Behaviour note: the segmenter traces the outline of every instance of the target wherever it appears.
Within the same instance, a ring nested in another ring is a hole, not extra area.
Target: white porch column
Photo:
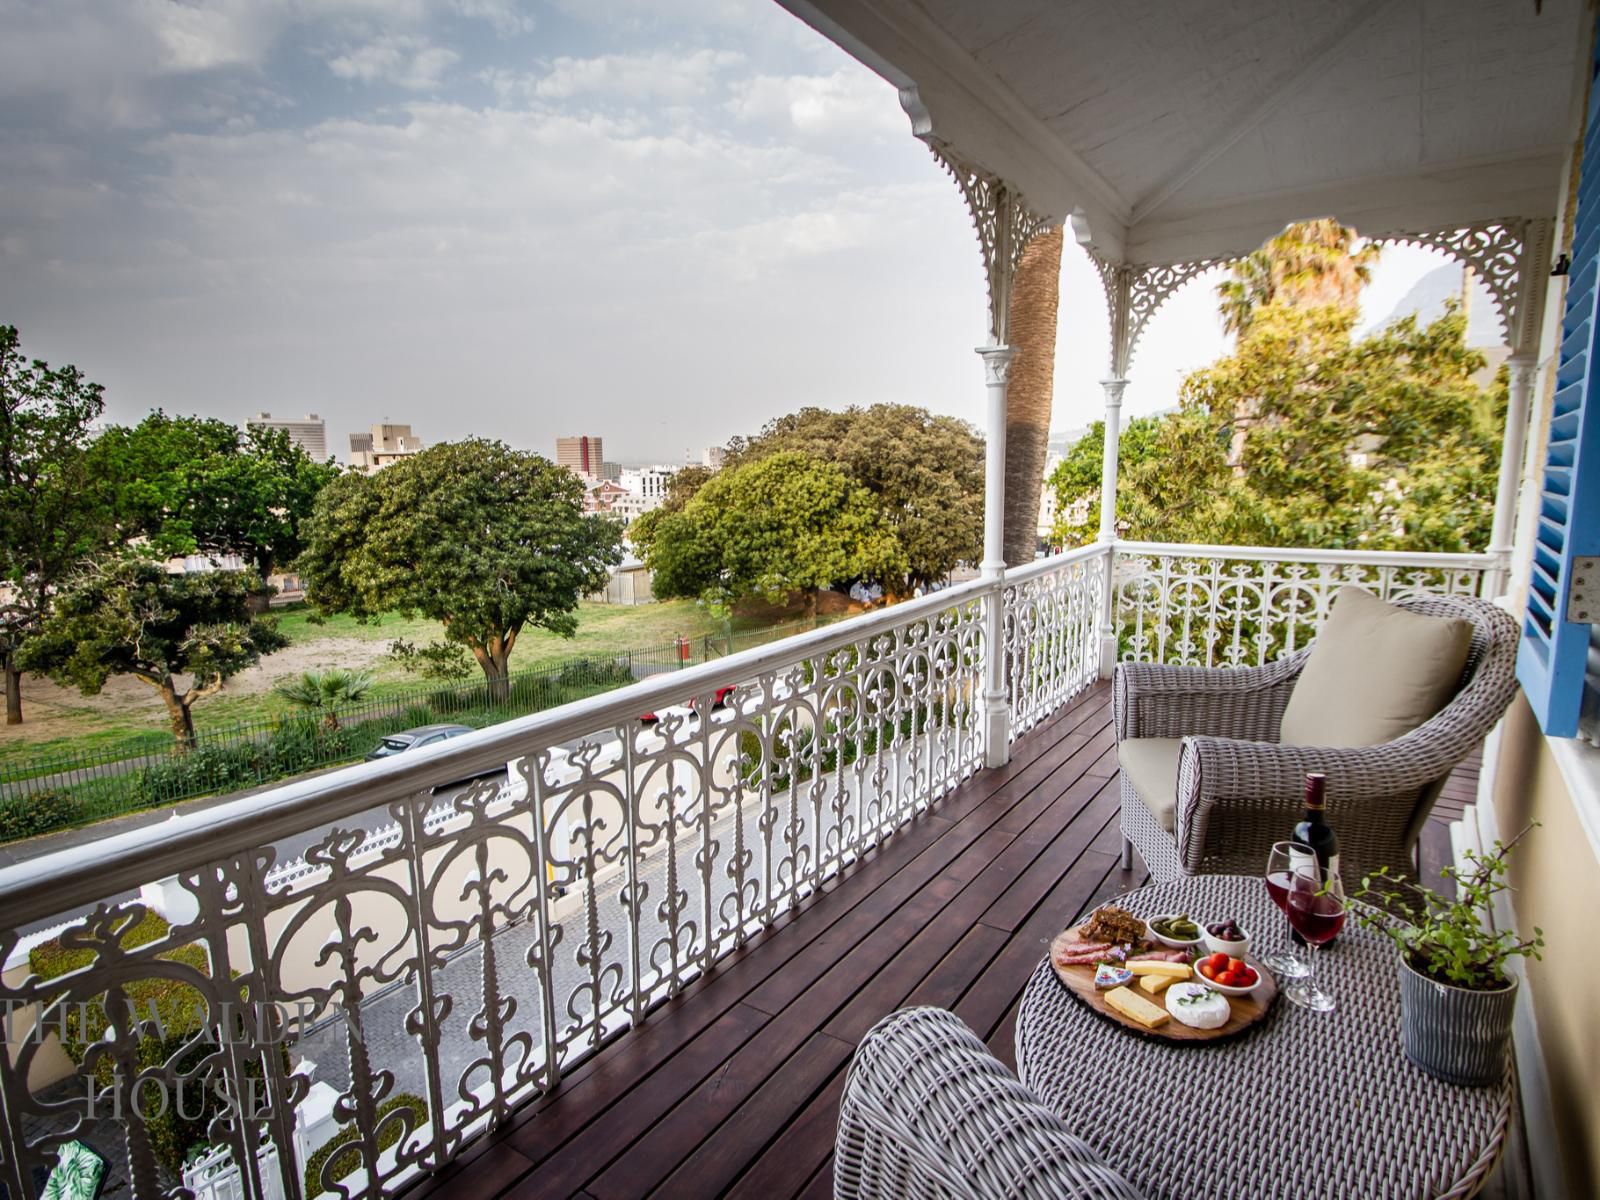
[[[997,587],[985,598],[983,707],[985,766],[998,768],[1009,760],[1009,700],[1006,689],[1006,664],[1001,590],[1005,566],[1004,537],[1006,422],[1008,373],[1017,350],[1007,345],[989,345],[975,350],[983,359],[987,392],[984,537],[984,551],[979,570],[983,579],[993,581]]]
[[[1117,537],[1117,491],[1120,439],[1120,413],[1123,393],[1129,380],[1123,377],[1113,377],[1101,380],[1105,399],[1099,541],[1111,548]],[[1114,623],[1114,551],[1108,549],[1100,628],[1100,676],[1108,679],[1114,671],[1117,649],[1116,633]]]
[[[1508,587],[1523,463],[1537,364],[1533,353],[1517,353],[1507,360],[1509,376],[1509,398],[1499,471],[1491,536],[1488,550],[1497,560],[1484,577],[1484,597],[1492,600],[1503,595]]]

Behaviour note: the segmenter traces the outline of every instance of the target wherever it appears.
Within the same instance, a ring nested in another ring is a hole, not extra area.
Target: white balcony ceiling
[[[1243,253],[1293,219],[1334,214],[1368,233],[1440,228],[1503,216],[1548,216],[1553,212],[1581,64],[1587,60],[1588,16],[1579,0],[1489,0],[781,0],[790,9],[898,86],[919,131],[1022,188],[1034,207],[1060,218],[1076,212],[1098,250],[1138,263]]]

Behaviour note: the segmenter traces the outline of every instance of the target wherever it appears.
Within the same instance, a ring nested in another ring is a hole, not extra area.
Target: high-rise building
[[[350,434],[350,466],[371,474],[402,458],[420,452],[424,447],[422,440],[413,435],[410,424],[374,423],[367,433]]]
[[[584,476],[597,477],[601,475],[604,458],[602,437],[580,435],[567,437],[558,437],[556,441],[556,463]]]
[[[704,449],[702,453],[702,466],[714,470],[720,470],[724,463],[726,451],[724,446],[711,446]]]
[[[325,462],[329,459],[325,420],[318,415],[313,413],[301,418],[275,418],[269,413],[262,412],[256,414],[245,422],[246,426],[285,430],[293,443],[304,449],[310,458],[317,462]]]

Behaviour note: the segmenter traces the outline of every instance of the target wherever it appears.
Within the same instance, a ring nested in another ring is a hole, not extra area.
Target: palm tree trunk
[[[1014,280],[1007,326],[1007,342],[1019,351],[1011,366],[1007,396],[1004,555],[1009,566],[1032,562],[1038,542],[1038,515],[1052,414],[1055,349],[1059,303],[1059,277],[1064,238],[1063,228],[1059,226],[1035,238],[1025,249]]]

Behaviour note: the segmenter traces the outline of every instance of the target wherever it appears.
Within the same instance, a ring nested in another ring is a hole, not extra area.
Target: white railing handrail
[[[995,591],[995,580],[974,580],[821,628],[486,728],[427,748],[348,767],[93,842],[92,848],[73,847],[0,869],[0,911],[15,928],[211,861],[225,858],[508,763],[535,748],[551,746],[619,724],[694,695],[874,636]]]
[[[1027,582],[1032,579],[1046,575],[1079,561],[1089,561],[1107,554],[1114,548],[1112,543],[1095,542],[1060,553],[1042,558],[1019,567],[1007,569],[1002,582],[1007,586]]]
[[[1198,544],[1182,544],[1119,540],[1113,544],[1118,554],[1154,554],[1167,557],[1225,558],[1242,560],[1429,568],[1472,567],[1490,567],[1498,562],[1497,556],[1488,553],[1448,552],[1424,552],[1283,548]]]

